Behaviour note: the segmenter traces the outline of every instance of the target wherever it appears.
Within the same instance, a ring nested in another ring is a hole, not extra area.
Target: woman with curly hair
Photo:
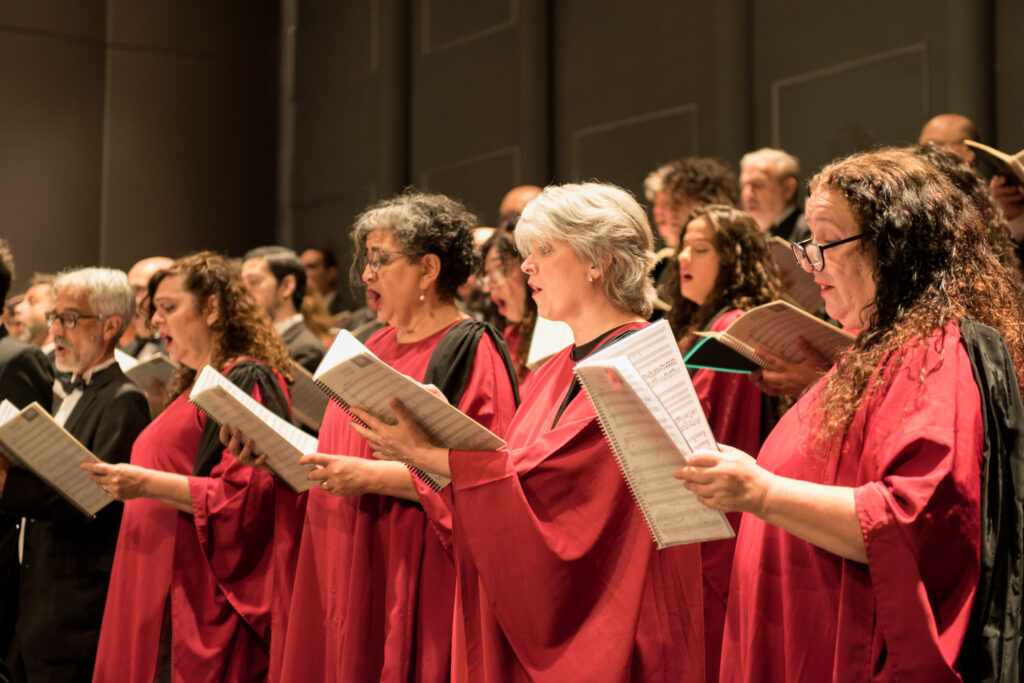
[[[990,434],[983,428],[983,397],[972,366],[979,337],[998,343],[1010,372],[1007,395],[1017,404],[1024,345],[1021,290],[987,239],[987,229],[970,200],[931,165],[907,150],[892,149],[852,156],[828,165],[813,180],[806,212],[813,240],[793,247],[806,269],[813,270],[830,316],[860,333],[850,351],[785,414],[762,448],[758,460],[732,448],[697,454],[677,473],[710,507],[746,512],[737,543],[721,664],[723,679],[738,681],[845,680],[899,680],[958,681],[966,671],[962,655],[975,644],[966,637],[979,582],[983,450]]]
[[[782,291],[778,269],[756,222],[749,214],[729,206],[710,205],[695,209],[689,216],[676,255],[677,268],[673,269],[668,280],[671,308],[667,315],[684,353],[695,344],[697,331],[722,331],[751,308],[778,299]],[[780,413],[778,400],[764,395],[750,379],[749,375],[701,369],[694,373],[692,381],[716,440],[747,452],[756,453]],[[701,547],[703,573],[707,681],[716,681],[735,539],[704,542]],[[740,513],[729,513],[730,523],[738,529]]]
[[[451,486],[436,491],[402,463],[379,460],[354,426],[354,413],[331,401],[319,432],[318,452],[302,459],[321,468],[307,475],[320,485],[308,492],[280,681],[445,681],[450,674],[455,581],[452,547]],[[456,305],[455,294],[477,264],[472,233],[478,222],[459,202],[444,196],[411,191],[371,206],[358,217],[351,233],[355,252],[353,277],[360,276],[379,319],[389,324],[369,338],[365,345],[385,363],[417,381],[435,385],[453,405],[500,436],[504,433],[518,404],[514,370],[499,332],[489,325],[470,319]],[[245,460],[251,455],[243,449],[239,454]],[[232,448],[241,445],[237,435]]]
[[[536,307],[526,282],[526,277],[521,269],[522,259],[516,247],[513,235],[506,230],[498,230],[481,246],[483,285],[506,324],[503,334],[512,356],[521,389],[530,372],[526,365],[537,317]]]
[[[288,418],[290,411],[285,384],[289,367],[288,352],[270,321],[243,284],[239,271],[227,258],[205,251],[181,259],[151,277],[147,304],[150,320],[165,341],[169,356],[182,365],[167,387],[171,403],[136,439],[129,464],[92,465],[93,479],[125,506],[97,655],[94,681],[155,680],[244,681],[265,679],[269,663],[272,603],[281,587],[290,584],[288,553],[294,539],[274,530],[289,527],[275,522],[276,515],[290,515],[297,520],[297,499],[267,472],[243,466],[219,442],[219,427],[187,399],[197,373],[209,364],[278,415]]]

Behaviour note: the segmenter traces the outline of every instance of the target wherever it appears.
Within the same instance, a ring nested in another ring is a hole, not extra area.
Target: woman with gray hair
[[[403,460],[425,470],[451,476],[457,585],[453,674],[454,680],[585,680],[704,681],[700,549],[685,545],[658,552],[598,423],[594,407],[573,376],[573,366],[595,350],[646,325],[654,293],[649,271],[654,239],[644,211],[628,193],[614,186],[589,183],[546,188],[524,211],[514,233],[540,317],[567,322],[575,341],[534,372],[501,450],[482,452],[435,448],[396,403],[399,423],[391,427],[360,413],[371,429],[360,428],[378,457]]]

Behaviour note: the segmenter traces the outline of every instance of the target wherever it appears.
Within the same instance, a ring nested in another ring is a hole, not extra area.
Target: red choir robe
[[[746,514],[736,547],[721,666],[723,681],[960,681],[957,663],[977,588],[980,551],[980,493],[983,427],[979,392],[955,322],[929,341],[926,348],[910,348],[897,366],[884,370],[885,387],[857,411],[838,452],[826,455],[812,445],[824,380],[817,383],[782,419],[763,445],[757,462],[767,470],[790,478],[854,488],[855,502],[868,557],[866,564],[839,557]],[[941,364],[921,383],[922,368],[933,369],[941,357]]]
[[[453,679],[460,681],[704,681],[700,551],[697,544],[658,550],[599,425],[593,406],[583,390],[571,401],[555,427],[551,428],[572,379],[571,348],[559,353],[535,371],[509,432],[507,449],[488,452],[452,451],[450,456],[458,588],[453,656]]]
[[[314,488],[309,492],[286,640],[282,681],[447,681],[450,671],[455,572],[451,554],[450,486],[438,493],[414,477],[421,503],[373,494],[344,499]],[[479,343],[471,374],[458,408],[501,436],[512,418],[516,403],[510,378],[492,340],[485,334]],[[367,345],[381,360],[403,373],[421,381],[435,348],[450,327],[416,343],[397,343],[395,327],[385,327],[368,340]],[[319,435],[319,448],[322,452],[372,458],[368,445],[347,423],[353,418],[333,401],[327,409]],[[431,509],[429,519],[423,508]]]
[[[143,467],[187,475],[194,512],[192,516],[149,498],[138,498],[126,502],[104,615],[93,681],[97,682],[154,681],[163,628],[169,628],[171,680],[177,683],[266,681],[271,635],[271,609],[281,598],[273,593],[285,579],[276,574],[283,571],[296,539],[287,537],[287,525],[275,525],[275,512],[294,510],[298,498],[267,472],[242,465],[225,448],[208,476],[192,476],[206,416],[188,401],[187,392],[176,398],[137,438],[130,462]],[[252,396],[263,403],[259,390],[255,386]]]
[[[692,377],[693,384],[717,442],[735,447],[747,453],[756,454],[761,446],[762,393],[746,374],[699,369]],[[703,571],[705,648],[707,681],[711,683],[719,680],[718,671],[735,540],[733,538],[701,543],[701,555]],[[709,329],[716,332],[723,331],[743,314],[743,310],[736,309],[718,316]],[[742,514],[728,512],[729,522],[738,532]]]

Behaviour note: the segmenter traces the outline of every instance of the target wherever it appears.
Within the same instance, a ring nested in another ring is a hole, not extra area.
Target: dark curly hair
[[[480,247],[481,265],[491,249],[495,249],[502,265],[502,270],[505,275],[510,277],[515,276],[522,264],[523,260],[516,246],[514,237],[509,230],[497,229]],[[526,375],[527,360],[537,317],[536,303],[527,288],[525,294],[525,305],[523,317],[519,323],[519,337],[518,348],[510,350],[516,367],[517,375],[521,378]],[[485,275],[482,267],[477,270],[480,277]]]
[[[703,157],[688,157],[662,165],[650,174],[645,182],[645,192],[648,199],[652,201],[656,192],[663,191],[678,205],[694,202],[702,204],[718,204],[738,206],[740,200],[737,174],[725,162],[717,158]]]
[[[441,260],[441,269],[436,282],[436,290],[440,300],[453,301],[459,288],[475,270],[478,257],[474,245],[472,231],[478,224],[477,219],[460,202],[443,195],[425,193],[409,189],[400,195],[374,204],[358,216],[351,232],[355,251],[351,274],[352,284],[362,286],[362,274],[365,268],[367,254],[365,245],[366,235],[377,229],[391,230],[407,258],[415,262],[427,254],[435,254]]]
[[[928,162],[906,149],[888,149],[856,154],[826,166],[810,181],[810,192],[832,191],[844,197],[865,237],[856,243],[874,262],[875,303],[867,326],[861,331],[852,348],[840,358],[822,393],[819,438],[822,445],[837,448],[859,406],[884,388],[886,370],[898,367],[907,348],[926,347],[947,324],[968,316],[997,330],[1006,342],[1019,376],[1024,365],[1024,309],[1019,278],[1014,278],[990,241],[988,228],[969,198]],[[921,385],[942,362],[941,358],[921,372]]]
[[[683,297],[680,288],[679,268],[675,262],[683,248],[682,240],[676,249],[669,269],[666,289],[671,309],[666,315],[676,337],[685,347],[692,343],[692,333],[703,329],[722,308],[746,310],[779,298],[783,292],[778,266],[768,248],[764,234],[750,215],[738,209],[724,205],[709,205],[696,208],[687,219],[686,225],[699,218],[704,218],[713,231],[715,248],[720,260],[718,274],[711,294],[703,304],[699,305]]]
[[[159,284],[169,276],[181,276],[183,289],[192,295],[197,309],[201,311],[211,296],[216,298],[220,313],[210,328],[217,334],[210,363],[213,367],[223,369],[231,362],[244,357],[253,358],[280,372],[288,381],[292,381],[288,349],[274,329],[268,316],[255,300],[242,281],[239,269],[225,256],[209,251],[203,251],[180,258],[169,268],[156,272],[149,281],[147,298],[144,305],[150,324],[155,311],[153,300]],[[196,371],[183,366],[172,379],[167,388],[168,399],[172,400],[186,390],[194,380]]]
[[[1020,262],[1016,255],[1016,246],[1002,210],[993,201],[987,185],[971,165],[947,147],[933,142],[927,142],[911,149],[914,153],[923,158],[947,177],[957,189],[963,192],[970,200],[986,225],[994,251],[1015,277],[1020,278]]]

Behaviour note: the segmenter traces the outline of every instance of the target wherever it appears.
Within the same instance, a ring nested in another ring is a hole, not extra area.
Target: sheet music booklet
[[[145,391],[149,392],[151,383],[154,378],[162,385],[166,386],[180,366],[162,353],[154,354],[143,362],[116,348],[114,354],[119,365],[126,376]]]
[[[702,368],[730,372],[749,372],[759,367],[768,368],[769,364],[755,353],[758,348],[790,362],[797,362],[804,356],[797,343],[797,338],[802,337],[829,362],[834,363],[842,353],[852,345],[855,336],[784,301],[777,300],[751,309],[720,332],[696,332],[702,339],[686,354],[685,361],[688,368]]]
[[[415,417],[418,424],[436,447],[475,450],[496,450],[506,445],[502,439],[442,399],[436,396],[419,383],[394,369],[382,361],[347,331],[341,330],[314,374],[314,379],[330,396],[347,409],[351,406],[360,407],[383,421],[394,424],[396,419],[388,402],[396,396]],[[439,490],[450,483],[450,479],[441,475],[424,472],[416,468],[410,468],[427,483]]]
[[[53,419],[38,403],[34,402],[20,410],[5,398],[0,405],[0,445],[9,461],[32,472],[90,518],[113,500],[90,477],[90,473],[80,468],[82,462],[102,462],[98,458]]]
[[[667,321],[663,319],[599,350],[576,365],[575,372],[594,404],[602,427],[614,451],[626,480],[650,528],[659,549],[675,545],[734,537],[734,531],[723,513],[705,506],[673,474],[693,450],[718,448]]]
[[[316,468],[312,465],[300,465],[298,461],[304,454],[317,452],[317,439],[267,409],[208,364],[200,372],[189,395],[189,400],[217,422],[241,429],[246,438],[254,439],[254,454],[267,453],[267,468],[297,493],[309,489],[316,483],[307,479],[306,474]]]
[[[295,416],[301,423],[316,431],[320,429],[325,411],[329,400],[328,396],[314,380],[312,375],[300,364],[292,359],[291,366],[294,382],[291,388],[292,409]]]

